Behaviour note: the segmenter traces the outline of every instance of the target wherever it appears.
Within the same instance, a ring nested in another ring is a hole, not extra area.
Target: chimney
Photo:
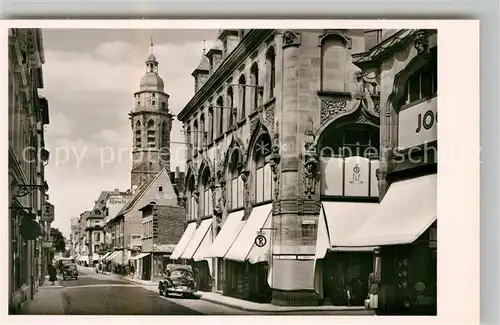
[[[115,188],[114,192],[119,192],[121,191],[117,188]]]

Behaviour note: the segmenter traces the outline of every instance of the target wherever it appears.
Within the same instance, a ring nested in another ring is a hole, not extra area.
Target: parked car
[[[76,264],[65,264],[63,268],[63,280],[72,279],[78,280],[78,272]]]
[[[169,294],[179,294],[188,297],[192,296],[196,291],[196,285],[192,269],[190,265],[169,264],[167,266],[167,270],[163,280],[159,282],[158,290],[160,295],[169,296]]]
[[[67,265],[72,265],[76,264],[76,263],[75,259],[69,258],[61,258],[57,260],[57,266],[60,273],[63,273],[64,271],[64,267]]]

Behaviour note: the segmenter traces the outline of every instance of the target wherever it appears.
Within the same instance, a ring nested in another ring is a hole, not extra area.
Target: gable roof
[[[131,211],[140,200],[147,192],[155,182],[159,179],[161,175],[165,175],[169,181],[171,186],[172,186],[171,182],[170,181],[170,176],[166,169],[164,168],[148,183],[143,184],[132,197],[130,201],[126,203],[117,215],[118,216],[123,215]]]

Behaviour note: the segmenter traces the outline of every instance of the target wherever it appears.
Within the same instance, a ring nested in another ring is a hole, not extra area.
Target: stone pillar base
[[[279,306],[320,306],[320,298],[317,293],[313,290],[286,290],[272,289],[272,299],[271,304]]]

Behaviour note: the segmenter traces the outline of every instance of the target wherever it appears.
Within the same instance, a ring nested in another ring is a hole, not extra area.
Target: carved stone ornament
[[[291,30],[286,30],[284,31],[283,32],[283,47],[291,46],[296,45],[300,45],[300,33],[295,32]]]
[[[250,215],[251,210],[250,197],[250,188],[249,175],[251,173],[247,170],[243,170],[245,171],[240,172],[241,177],[242,177],[243,184],[243,188],[244,208],[244,214],[243,219],[246,220]]]
[[[253,134],[259,123],[259,122],[258,118],[255,118],[251,120],[250,129],[250,134],[253,135]]]
[[[198,190],[196,190],[193,192],[193,196],[197,204],[198,202],[199,204],[199,194],[200,194]]]
[[[273,106],[269,107],[268,107],[265,112],[265,119],[266,127],[269,129],[267,130],[272,130],[274,125],[274,115],[275,107]]]
[[[426,54],[428,51],[429,45],[429,41],[427,33],[425,30],[418,30],[415,35],[414,46],[418,53],[419,54]]]
[[[346,100],[334,99],[333,98],[321,97],[321,124],[325,124],[324,123],[340,114],[347,112],[348,108]]]
[[[279,190],[280,180],[279,176],[280,172],[279,167],[281,159],[279,143],[279,124],[277,120],[275,130],[273,137],[273,144],[271,149],[271,153],[268,159],[273,177],[274,185],[274,201],[277,202],[279,198]],[[274,214],[278,214],[273,207]]]
[[[304,155],[303,164],[303,172],[302,172],[304,187],[304,194],[310,199],[316,192],[316,186],[318,174],[317,168],[318,164],[318,160],[314,151],[310,150]]]

